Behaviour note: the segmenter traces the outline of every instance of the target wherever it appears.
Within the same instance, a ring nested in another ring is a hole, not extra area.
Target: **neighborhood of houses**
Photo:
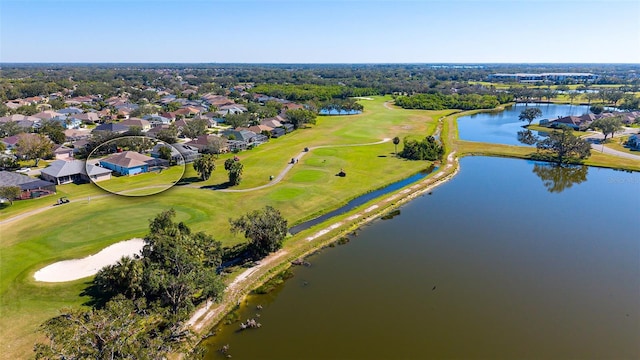
[[[170,164],[181,164],[193,162],[201,153],[208,152],[222,153],[243,151],[267,142],[272,138],[277,138],[293,131],[295,126],[287,121],[286,111],[305,107],[291,101],[259,94],[250,94],[246,90],[252,86],[248,84],[235,87],[231,90],[241,97],[261,106],[269,102],[278,104],[279,112],[274,116],[255,119],[245,127],[232,127],[225,124],[226,116],[247,113],[247,105],[236,103],[231,96],[208,93],[195,99],[196,90],[192,89],[182,90],[181,97],[155,89],[161,97],[153,104],[159,111],[137,117],[131,115],[141,106],[130,101],[126,94],[105,99],[98,95],[88,96],[65,97],[58,93],[45,97],[39,96],[8,101],[4,105],[13,110],[26,106],[35,105],[40,112],[30,115],[14,114],[0,118],[0,126],[9,123],[21,133],[0,139],[5,150],[0,157],[14,161],[21,160],[18,156],[20,139],[38,136],[38,129],[46,123],[56,122],[64,129],[64,143],[53,144],[53,151],[48,155],[49,165],[36,171],[26,168],[15,171],[0,170],[0,187],[17,186],[21,191],[19,199],[33,198],[55,193],[56,186],[71,183],[98,182],[108,180],[115,176],[132,176],[152,171]],[[94,136],[108,134],[112,136],[129,134],[135,129],[135,134],[155,138],[165,130],[173,129],[177,135],[177,141],[170,146],[171,159],[161,159],[159,148],[167,145],[160,142],[146,155],[132,151],[122,151],[97,160],[86,160],[86,150]],[[181,135],[190,123],[195,120],[204,121],[207,130],[191,139]],[[64,97],[65,108],[54,110],[46,103],[55,97]],[[180,107],[172,111],[166,111],[168,103]],[[107,106],[102,110],[95,110],[98,101]]]
[[[583,131],[588,129],[594,121],[601,118],[614,117],[618,117],[625,126],[633,124],[636,119],[640,117],[640,111],[634,111],[632,112],[605,112],[597,115],[591,113],[578,116],[571,116],[559,117],[556,119],[543,119],[538,123],[542,126],[551,127],[557,127],[562,125],[571,127],[575,130]]]

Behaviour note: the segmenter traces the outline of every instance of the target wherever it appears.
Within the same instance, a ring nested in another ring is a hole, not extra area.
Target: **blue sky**
[[[492,1],[466,0],[435,1],[349,0],[342,1],[318,0],[163,0],[0,0],[0,62],[208,62],[277,63],[339,63],[524,62],[593,62],[640,63],[640,0],[608,0],[590,1],[568,0]]]

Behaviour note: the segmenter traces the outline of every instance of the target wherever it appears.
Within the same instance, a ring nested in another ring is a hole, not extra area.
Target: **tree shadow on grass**
[[[80,292],[80,296],[87,296],[91,298],[82,304],[88,306],[95,308],[103,308],[108,301],[112,298],[112,296],[101,291],[93,281],[89,281],[84,283],[87,286]]]
[[[200,187],[201,189],[214,190],[221,190],[230,188],[233,185],[229,182],[225,182],[223,183],[218,183],[220,184],[202,186]]]
[[[176,184],[177,186],[186,185],[201,181],[202,180],[198,177],[194,177],[188,177],[180,179]]]

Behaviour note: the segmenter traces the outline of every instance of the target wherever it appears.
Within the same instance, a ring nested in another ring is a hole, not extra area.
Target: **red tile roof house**
[[[100,166],[112,170],[121,175],[135,175],[151,171],[153,167],[164,166],[168,166],[168,161],[161,159],[157,159],[132,151],[125,151],[123,152],[114,154],[106,157],[100,160],[99,161]]]
[[[567,116],[552,120],[548,121],[548,125],[552,127],[557,127],[561,125],[568,126],[576,130],[582,130],[587,128],[593,121],[592,116],[588,115],[584,115],[582,116]]]

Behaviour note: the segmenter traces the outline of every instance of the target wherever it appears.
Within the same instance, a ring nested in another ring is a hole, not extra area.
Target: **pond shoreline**
[[[234,278],[225,290],[225,299],[219,305],[208,302],[198,308],[186,323],[204,340],[210,331],[254,289],[282,271],[291,266],[291,262],[315,252],[319,249],[334,242],[349,233],[395,209],[449,181],[459,172],[459,164],[455,150],[447,155],[447,163],[421,181],[382,196],[358,207],[355,211],[350,211],[331,222],[327,221],[320,229],[316,227],[302,231],[296,235],[300,237],[292,247],[283,249],[260,261],[258,265],[246,270]],[[306,241],[301,241],[304,236]]]

